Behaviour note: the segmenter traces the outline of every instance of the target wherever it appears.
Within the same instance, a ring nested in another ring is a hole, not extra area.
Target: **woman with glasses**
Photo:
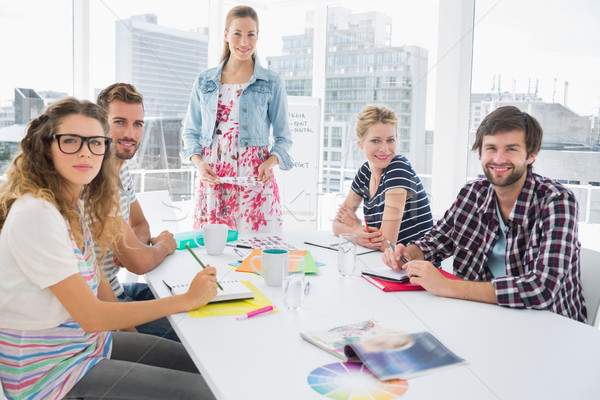
[[[121,236],[121,220],[118,216],[119,200],[114,180],[117,175],[112,170],[114,154],[111,150],[106,112],[100,107],[90,102],[67,98],[53,104],[39,117],[30,123],[17,155],[8,169],[7,180],[0,188],[0,339],[0,378],[6,397],[10,399],[95,399],[136,398],[153,399],[176,398],[214,398],[181,344],[153,336],[127,332],[109,332],[141,324],[170,314],[192,310],[207,303],[216,293],[215,268],[209,267],[198,274],[186,294],[153,301],[118,303],[106,279],[100,274],[94,249],[94,240],[104,250]]]
[[[279,190],[271,169],[277,164],[284,171],[293,167],[289,152],[292,144],[287,115],[287,100],[284,81],[276,74],[260,65],[256,56],[256,48],[259,31],[258,16],[253,8],[246,6],[236,6],[226,16],[223,52],[219,66],[200,73],[193,87],[183,134],[184,149],[182,155],[184,161],[191,160],[197,167],[199,180],[196,191],[196,204],[194,214],[194,229],[199,229],[206,223],[225,223],[232,229],[244,232],[281,232],[282,214]],[[273,131],[273,145],[269,148],[271,126]]]

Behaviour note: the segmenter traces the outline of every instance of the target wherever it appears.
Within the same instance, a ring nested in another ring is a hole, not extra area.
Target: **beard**
[[[133,158],[136,153],[140,143],[136,143],[133,147],[125,149],[120,148],[117,144],[117,146],[115,152],[116,157],[123,160],[128,160]]]
[[[527,165],[526,163],[518,168],[515,165],[511,164],[508,166],[511,167],[512,171],[509,175],[503,178],[496,178],[491,170],[489,165],[487,165],[483,168],[486,179],[490,182],[495,186],[500,187],[504,187],[512,185],[520,180],[527,172]]]

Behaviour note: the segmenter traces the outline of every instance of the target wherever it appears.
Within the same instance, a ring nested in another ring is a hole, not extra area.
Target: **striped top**
[[[54,328],[34,330],[0,328],[0,377],[7,399],[59,399],[65,396],[78,381],[94,366],[101,360],[110,356],[112,341],[110,332],[86,333],[70,316],[66,321]],[[69,228],[69,236],[78,264],[80,273],[96,295],[98,286],[98,278],[95,272],[95,255],[92,238],[88,227],[83,218],[81,221],[84,234],[84,252],[79,251]]]
[[[373,197],[369,199],[369,185],[371,174],[369,163],[365,162],[358,171],[350,188],[362,198],[364,203],[363,212],[369,226],[380,228],[382,221],[385,204],[385,194],[389,189],[400,188],[407,190],[408,194],[402,219],[396,243],[401,243],[405,245],[418,238],[433,226],[433,220],[428,197],[420,179],[414,171],[410,163],[404,156],[396,155],[384,170],[377,190]]]
[[[125,221],[129,221],[131,203],[137,200],[132,180],[127,163],[125,162],[120,171],[120,179],[122,186],[119,190],[120,198],[120,212]],[[124,293],[123,285],[119,281],[117,275],[119,271],[119,267],[115,265],[114,261],[115,255],[113,251],[107,248],[105,259],[102,262],[102,269],[110,284],[113,291],[117,297]],[[96,245],[95,251],[100,255],[100,247]]]

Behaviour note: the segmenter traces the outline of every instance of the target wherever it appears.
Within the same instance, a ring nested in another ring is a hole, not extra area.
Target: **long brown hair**
[[[252,7],[240,5],[233,8],[229,11],[226,17],[225,26],[225,30],[228,30],[233,20],[241,18],[251,17],[256,23],[257,34],[259,29],[259,23],[258,16],[256,12]],[[221,57],[220,62],[222,62],[230,57],[231,52],[227,41],[224,38],[224,44],[223,51]],[[253,58],[256,58],[256,48],[253,55]]]
[[[73,115],[81,115],[95,119],[100,123],[106,135],[109,128],[106,111],[99,106],[88,101],[80,101],[70,96],[51,104],[43,114],[29,123],[25,137],[20,143],[18,152],[7,171],[7,181],[0,186],[0,232],[4,224],[12,206],[17,199],[26,194],[45,200],[53,204],[63,216],[67,218],[77,244],[82,248],[83,238],[80,222],[81,216],[71,200],[64,191],[65,180],[56,170],[50,154],[50,147],[53,140],[52,135],[56,133],[62,121],[67,117]],[[117,174],[114,170],[114,151],[110,148],[104,156],[99,173],[90,183],[84,186],[80,198],[83,202],[85,216],[88,220],[95,242],[99,244],[103,252],[123,235],[121,221],[119,215],[119,198],[116,181]]]

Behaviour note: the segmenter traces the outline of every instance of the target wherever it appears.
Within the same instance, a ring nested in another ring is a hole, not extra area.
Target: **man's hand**
[[[438,269],[431,263],[427,261],[415,260],[404,264],[402,268],[406,270],[411,283],[419,285],[432,294],[445,297],[455,297],[450,295],[450,287],[452,280],[443,276]]]
[[[385,264],[391,268],[396,271],[400,271],[405,264],[404,260],[411,260],[411,258],[407,251],[407,249],[404,245],[400,244],[395,244],[395,250],[388,246],[384,251],[382,258]]]
[[[166,230],[161,232],[158,236],[151,238],[150,241],[153,246],[162,246],[169,255],[174,253],[177,245],[175,240],[173,234]]]

